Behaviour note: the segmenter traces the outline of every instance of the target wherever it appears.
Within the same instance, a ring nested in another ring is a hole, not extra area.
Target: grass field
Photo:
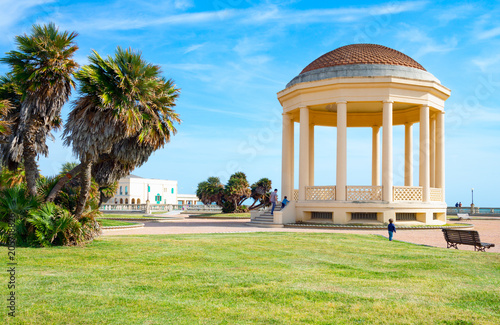
[[[136,222],[130,222],[118,220],[100,219],[98,219],[99,223],[104,227],[111,226],[118,226],[133,225],[138,223]]]
[[[146,219],[157,218],[161,218],[161,216],[146,216],[142,214],[103,214],[103,218],[116,218],[129,219],[127,218],[134,219],[139,219],[143,218]]]
[[[250,213],[203,213],[199,214],[193,214],[193,216],[201,218],[250,218]]]
[[[0,315],[0,323],[17,324],[500,324],[500,254],[450,250],[420,246],[395,241],[390,242],[380,236],[312,233],[242,233],[153,236],[102,237],[85,247],[17,248],[16,298],[17,317],[8,319],[5,306]],[[7,297],[8,274],[4,271],[0,275],[2,297]],[[7,248],[1,246],[0,253],[7,261]]]

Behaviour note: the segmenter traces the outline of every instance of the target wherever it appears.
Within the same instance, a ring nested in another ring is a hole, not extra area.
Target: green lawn
[[[98,220],[103,227],[112,226],[120,226],[133,225],[138,223],[136,222],[130,222],[118,220],[100,219],[98,219]]]
[[[247,213],[207,213],[193,214],[193,216],[201,218],[249,218],[251,217],[249,212]]]
[[[17,248],[16,256],[18,260],[16,284],[17,310],[16,324],[500,324],[500,254],[440,249],[388,241],[381,236],[307,233],[245,233],[241,234],[211,234],[150,236],[102,237],[86,247]],[[7,296],[8,272],[4,271],[0,275],[2,298]],[[5,323],[7,312],[5,306],[0,315],[0,323]],[[7,249],[1,246],[0,253],[6,262]]]
[[[143,219],[152,218],[162,218],[159,216],[146,216],[142,214],[103,214],[103,218],[111,218],[134,219],[140,219],[145,218]]]

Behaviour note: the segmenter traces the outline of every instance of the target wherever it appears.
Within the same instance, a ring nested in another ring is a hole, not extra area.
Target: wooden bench
[[[485,249],[493,247],[496,245],[489,243],[481,243],[478,232],[474,230],[466,230],[446,229],[442,229],[445,239],[447,242],[447,248],[453,247],[458,250],[458,244],[469,245],[474,246],[474,251],[481,251],[485,252]]]
[[[457,213],[457,216],[459,220],[470,220],[471,218],[468,213],[463,214],[461,213]]]

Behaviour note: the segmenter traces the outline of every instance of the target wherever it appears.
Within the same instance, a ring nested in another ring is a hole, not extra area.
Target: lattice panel
[[[441,188],[431,188],[430,191],[430,200],[433,201],[437,201],[439,202],[444,201],[443,196],[443,192]]]
[[[421,202],[422,200],[422,187],[396,186],[394,186],[394,188],[393,197],[394,201],[417,201]]]
[[[382,201],[382,186],[347,186],[347,201]]]
[[[317,186],[311,187],[313,186],[309,187],[306,187],[306,200],[335,200],[335,186]]]
[[[296,189],[294,189],[293,192],[293,199],[294,201],[298,201],[299,193],[300,192]]]

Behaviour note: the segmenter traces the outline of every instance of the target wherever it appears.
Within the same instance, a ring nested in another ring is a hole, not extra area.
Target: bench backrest
[[[480,240],[478,232],[474,230],[464,230],[446,229],[442,229],[444,235],[447,242],[460,243],[473,245],[478,244],[480,244]]]

